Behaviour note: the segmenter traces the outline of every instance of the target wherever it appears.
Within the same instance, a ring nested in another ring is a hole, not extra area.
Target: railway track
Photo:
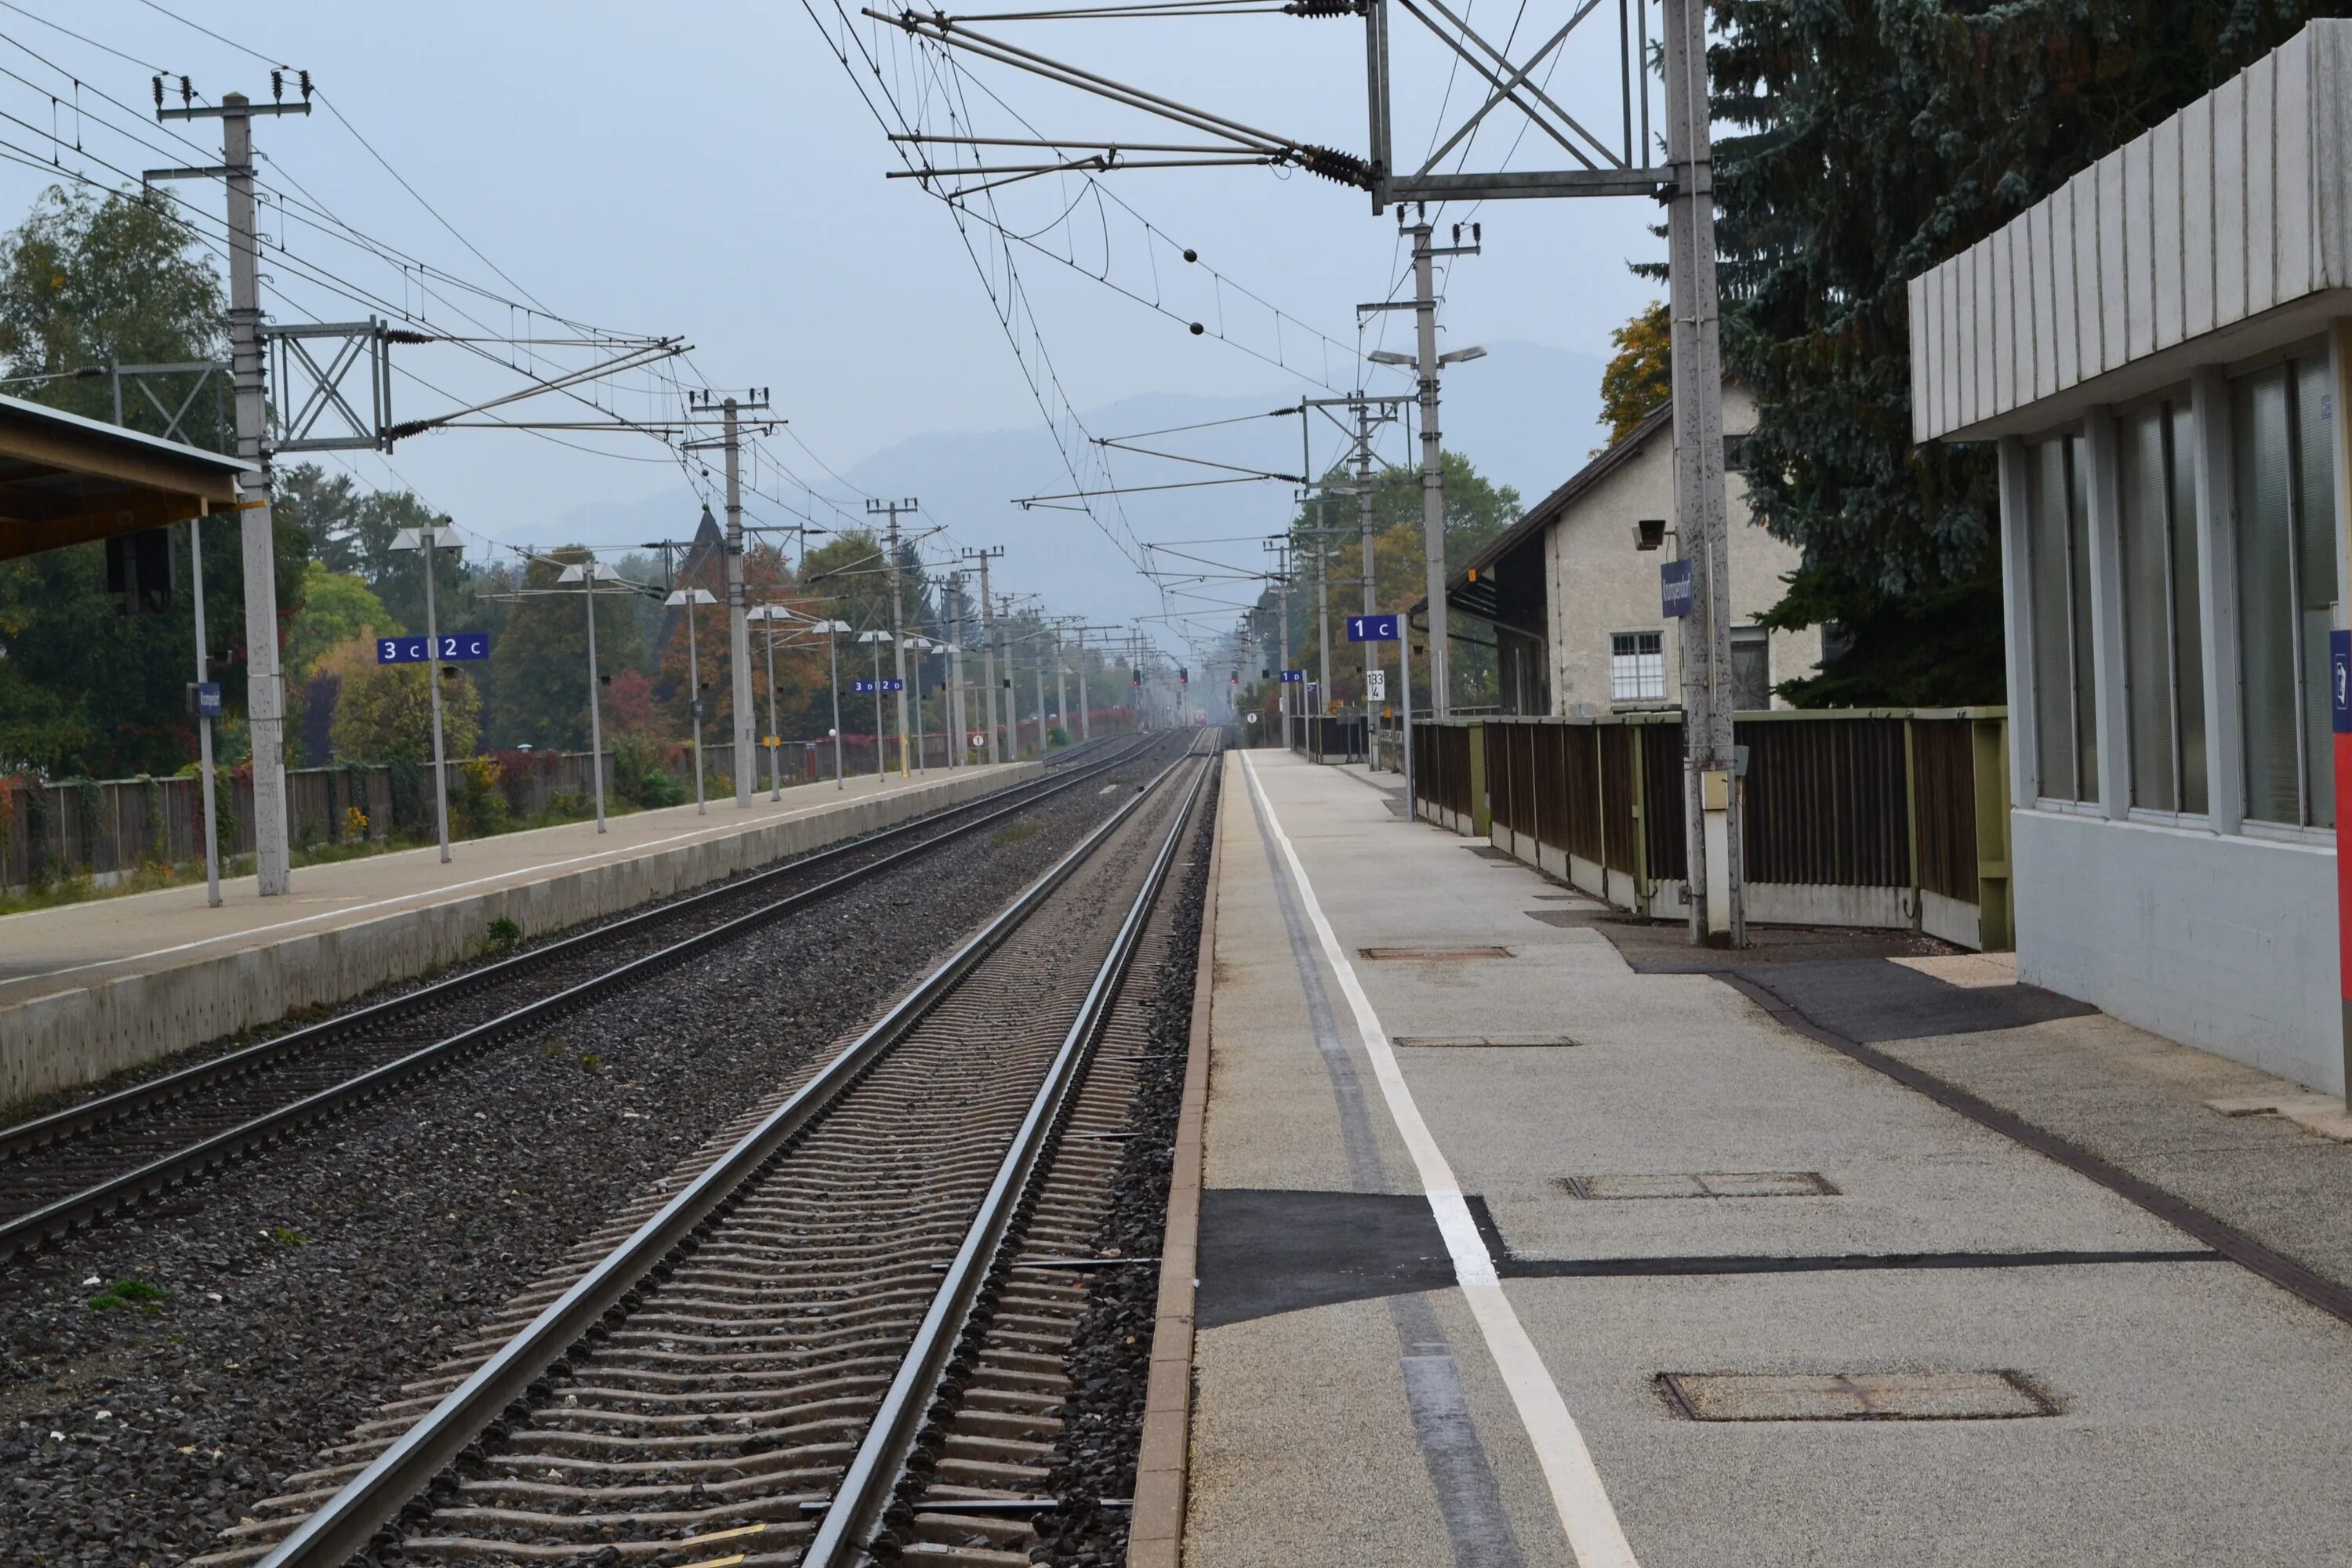
[[[0,1259],[25,1251],[190,1179],[323,1118],[342,1112],[588,1005],[619,987],[639,983],[720,944],[1133,763],[1158,742],[1120,739],[1039,779],[720,884],[30,1122],[0,1131]]]
[[[672,1178],[624,1211],[440,1366],[198,1562],[312,1568],[368,1552],[381,1562],[850,1564],[877,1548],[976,1567],[1026,1562],[1027,1521],[1059,1505],[1043,1494],[1062,1399],[1061,1353],[1084,1306],[1087,1271],[1134,1262],[1089,1256],[1113,1175],[1170,909],[1170,871],[1203,826],[1214,753],[1177,760],[837,1055],[724,1131]]]

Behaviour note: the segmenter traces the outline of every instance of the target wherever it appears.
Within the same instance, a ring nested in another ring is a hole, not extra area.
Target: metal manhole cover
[[[1580,1040],[1561,1035],[1507,1035],[1465,1036],[1397,1036],[1392,1037],[1395,1046],[1413,1047],[1568,1047],[1581,1045]]]
[[[1577,1198],[1598,1200],[1671,1198],[1781,1197],[1839,1195],[1839,1190],[1818,1172],[1786,1173],[1683,1173],[1573,1175],[1559,1178],[1558,1185]]]
[[[1372,962],[1455,962],[1507,959],[1512,956],[1511,949],[1496,946],[1462,946],[1391,947],[1360,947],[1360,956]]]
[[[2001,1370],[1825,1373],[1661,1373],[1657,1384],[1676,1413],[1691,1420],[1721,1422],[2011,1419],[2055,1415],[2059,1406],[2022,1373]]]
[[[1516,862],[1516,858],[1505,849],[1494,846],[1475,844],[1464,846],[1469,852],[1482,858],[1501,862]]]

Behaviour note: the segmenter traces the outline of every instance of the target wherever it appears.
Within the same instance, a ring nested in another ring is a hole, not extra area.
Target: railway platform
[[[508,918],[528,937],[555,931],[1033,778],[1042,765],[1034,762],[793,786],[774,802],[759,790],[746,809],[727,799],[612,816],[602,836],[589,821],[457,842],[446,866],[434,847],[297,869],[289,895],[264,900],[250,877],[223,880],[223,905],[210,909],[200,883],[0,917],[0,1107],[89,1082],[185,1047],[346,999],[478,953],[491,922]]]
[[[2352,1497],[2316,1480],[2352,1460],[2352,1152],[2313,1096],[2024,986],[1994,957],[1957,954],[1898,933],[1764,932],[1747,953],[1697,952],[1673,929],[1635,925],[1475,842],[1403,817],[1391,779],[1264,751],[1228,755],[1196,1053],[1195,1147],[1180,1146],[1162,1294],[1159,1362],[1133,1527],[1138,1568],[1398,1565],[2340,1562]]]

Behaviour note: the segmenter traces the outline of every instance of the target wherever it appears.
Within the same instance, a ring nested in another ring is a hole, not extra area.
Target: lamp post
[[[395,550],[418,552],[425,563],[425,595],[427,624],[426,648],[433,745],[436,829],[440,861],[446,864],[451,860],[447,826],[446,796],[442,711],[439,681],[441,668],[435,587],[436,574],[434,553],[436,549],[462,549],[462,542],[443,536],[440,527],[429,525],[417,529],[398,530],[391,547]]]
[[[600,679],[597,665],[593,601],[596,583],[619,581],[617,570],[604,563],[574,563],[565,566],[557,578],[560,584],[580,583],[583,586],[587,623],[588,683],[592,747],[591,753],[596,830],[600,835],[607,831],[601,728]]]
[[[696,587],[676,589],[664,600],[667,606],[684,607],[688,632],[690,710],[698,815],[707,815],[702,753],[702,705],[699,694],[698,658],[694,612],[697,605],[715,604],[717,600],[709,591]],[[741,767],[741,759],[737,759],[737,767]]]
[[[926,771],[926,731],[921,710],[924,661],[926,658],[941,650],[942,646],[919,636],[903,638],[903,647],[916,652],[915,675],[915,691],[911,694],[915,726],[914,767],[919,773]]]
[[[845,789],[842,755],[842,739],[838,679],[837,634],[852,629],[847,624],[836,619],[828,619],[813,625],[810,630],[824,633],[827,641],[831,679],[832,733],[835,761],[836,789]]]
[[[770,761],[772,803],[781,801],[780,756],[781,740],[777,719],[773,656],[775,635],[774,623],[793,621],[795,617],[788,611],[773,604],[761,604],[746,612],[747,622],[761,622],[767,626],[763,641],[767,682],[769,726],[764,740]]]
[[[861,634],[857,641],[871,645],[874,674],[873,684],[875,708],[877,789],[881,787],[887,773],[883,749],[883,723],[882,679],[879,663],[879,647],[887,643],[896,645],[898,639],[892,632],[877,629]]]

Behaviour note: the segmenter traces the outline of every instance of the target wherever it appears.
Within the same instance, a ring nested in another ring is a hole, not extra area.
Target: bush
[[[503,832],[510,824],[511,809],[503,791],[498,787],[503,770],[498,760],[487,757],[469,757],[457,763],[453,771],[451,808],[468,833],[478,836]]]
[[[623,736],[614,747],[614,793],[629,805],[643,809],[679,805],[689,796],[687,786],[669,773],[667,765],[668,744],[641,732]]]

